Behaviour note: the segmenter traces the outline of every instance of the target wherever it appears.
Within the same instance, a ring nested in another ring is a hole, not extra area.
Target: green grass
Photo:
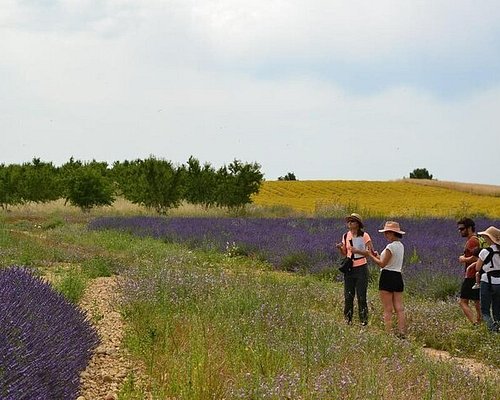
[[[152,281],[160,283],[147,297],[132,298],[125,308],[125,315],[129,325],[127,344],[132,353],[144,362],[148,371],[155,398],[302,398],[458,398],[465,391],[473,390],[469,398],[493,398],[494,386],[487,383],[474,391],[468,375],[454,367],[429,361],[420,350],[424,332],[414,331],[410,341],[401,341],[384,333],[380,320],[381,310],[375,300],[369,329],[342,324],[342,294],[339,286],[310,276],[300,276],[263,270],[257,273],[243,269],[235,270],[221,258],[217,268],[206,269],[186,260],[186,253],[179,253],[178,258],[170,256],[168,266],[141,266],[129,276],[149,288]],[[424,325],[426,319],[412,310],[418,302],[409,302],[408,309],[412,323]],[[443,318],[442,324],[461,324],[457,314],[453,312]],[[466,343],[470,348],[468,338],[464,337],[454,344],[459,347]],[[449,340],[441,334],[439,345]],[[457,308],[452,304],[447,304],[447,311]],[[428,332],[430,338],[440,329],[439,325],[434,332]]]
[[[115,232],[87,232],[84,225],[61,220],[65,223],[36,224],[50,228],[38,228],[28,219],[20,223],[2,222],[0,233],[0,262],[2,266],[26,263],[43,274],[53,276],[54,284],[69,298],[77,302],[89,279],[119,273],[134,285],[121,287],[127,299],[121,306],[126,325],[125,345],[134,359],[143,363],[147,374],[146,384],[155,399],[231,399],[235,398],[256,399],[361,399],[399,398],[412,399],[459,399],[494,399],[499,381],[488,380],[479,383],[465,371],[451,364],[429,360],[422,351],[423,344],[467,356],[500,368],[499,338],[468,325],[455,301],[434,301],[406,295],[405,300],[410,340],[402,341],[383,332],[382,312],[375,283],[369,284],[370,324],[366,329],[358,325],[346,326],[342,321],[343,296],[341,284],[332,279],[336,272],[315,276],[274,271],[259,260],[187,249],[182,246],[147,238],[142,239]],[[120,391],[120,399],[134,400],[145,398],[144,389],[135,376],[130,375]]]
[[[54,283],[55,289],[65,296],[67,299],[76,304],[80,301],[84,294],[87,282],[86,281],[86,277],[74,270],[70,270],[69,272],[65,274],[58,280]]]

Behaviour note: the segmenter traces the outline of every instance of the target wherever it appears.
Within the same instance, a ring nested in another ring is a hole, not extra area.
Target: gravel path
[[[116,400],[120,389],[128,375],[133,374],[135,380],[140,382],[142,374],[140,366],[133,365],[122,347],[123,333],[123,323],[122,318],[116,307],[117,301],[116,291],[118,280],[117,276],[103,277],[95,279],[90,282],[80,305],[87,313],[91,321],[96,328],[101,340],[101,344],[97,348],[85,371],[82,372],[80,380],[81,384],[81,396],[76,400]]]

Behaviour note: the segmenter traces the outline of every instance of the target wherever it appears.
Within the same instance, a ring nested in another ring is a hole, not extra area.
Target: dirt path
[[[98,332],[101,341],[86,369],[81,375],[81,396],[76,400],[116,400],[120,389],[127,377],[132,374],[137,381],[142,375],[140,366],[132,365],[122,348],[123,332],[123,323],[122,318],[116,307],[117,301],[116,291],[118,280],[117,276],[97,278],[91,281],[80,304],[83,310],[85,310]]]
[[[499,370],[495,368],[486,365],[478,361],[473,359],[453,356],[448,352],[431,348],[424,348],[424,353],[428,355],[431,358],[440,361],[452,362],[456,365],[458,365],[467,370],[473,375],[481,379],[485,379],[492,378],[498,379],[499,374]]]

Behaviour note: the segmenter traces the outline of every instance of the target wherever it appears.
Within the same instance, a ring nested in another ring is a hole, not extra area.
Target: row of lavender
[[[193,247],[208,248],[230,253],[259,257],[269,262],[277,268],[288,270],[306,270],[313,273],[321,272],[333,268],[339,257],[334,244],[340,241],[346,229],[344,219],[320,218],[289,218],[277,219],[255,218],[175,218],[153,217],[106,217],[93,220],[89,225],[90,229],[117,229],[141,236],[148,236],[171,242],[181,242]],[[457,288],[463,272],[457,261],[463,247],[464,239],[460,237],[456,227],[456,221],[449,219],[432,219],[400,219],[399,221],[407,233],[403,240],[406,249],[405,260],[405,278],[413,292],[418,292],[432,282],[444,285],[444,293],[437,295],[445,297]],[[376,250],[381,251],[386,245],[383,235],[376,231],[385,223],[380,219],[368,219],[364,221],[366,230],[371,236]],[[499,220],[476,219],[477,228],[484,229],[491,225],[499,226]]]
[[[66,300],[63,296],[55,292],[50,285],[24,268],[15,267],[0,269],[0,398],[7,400],[28,399],[32,400],[61,399],[75,399],[79,392],[79,376],[89,361],[93,350],[97,345],[99,340],[97,334],[88,321],[84,313]]]

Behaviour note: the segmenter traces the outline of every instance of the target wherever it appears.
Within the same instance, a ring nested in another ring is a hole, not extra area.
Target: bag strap
[[[492,267],[495,268],[495,267],[493,264],[493,258],[494,254],[499,254],[500,256],[500,251],[496,250],[494,250],[490,247],[489,247],[485,249],[487,250],[489,254],[486,257],[483,263],[485,264],[492,263]]]
[[[487,257],[485,258],[484,263],[486,264],[491,262],[492,270],[486,272],[487,277],[490,289],[491,289],[492,282],[491,278],[494,277],[500,277],[500,269],[497,269],[493,261],[493,257],[496,253],[500,255],[500,251],[496,250],[497,251],[494,250],[490,247],[486,248],[486,249],[489,253]]]
[[[346,248],[346,255],[347,253],[347,233],[344,233],[343,237],[343,241]],[[351,251],[351,257],[350,257],[353,261],[354,259],[354,255]],[[351,246],[352,248],[352,238],[350,241]]]

